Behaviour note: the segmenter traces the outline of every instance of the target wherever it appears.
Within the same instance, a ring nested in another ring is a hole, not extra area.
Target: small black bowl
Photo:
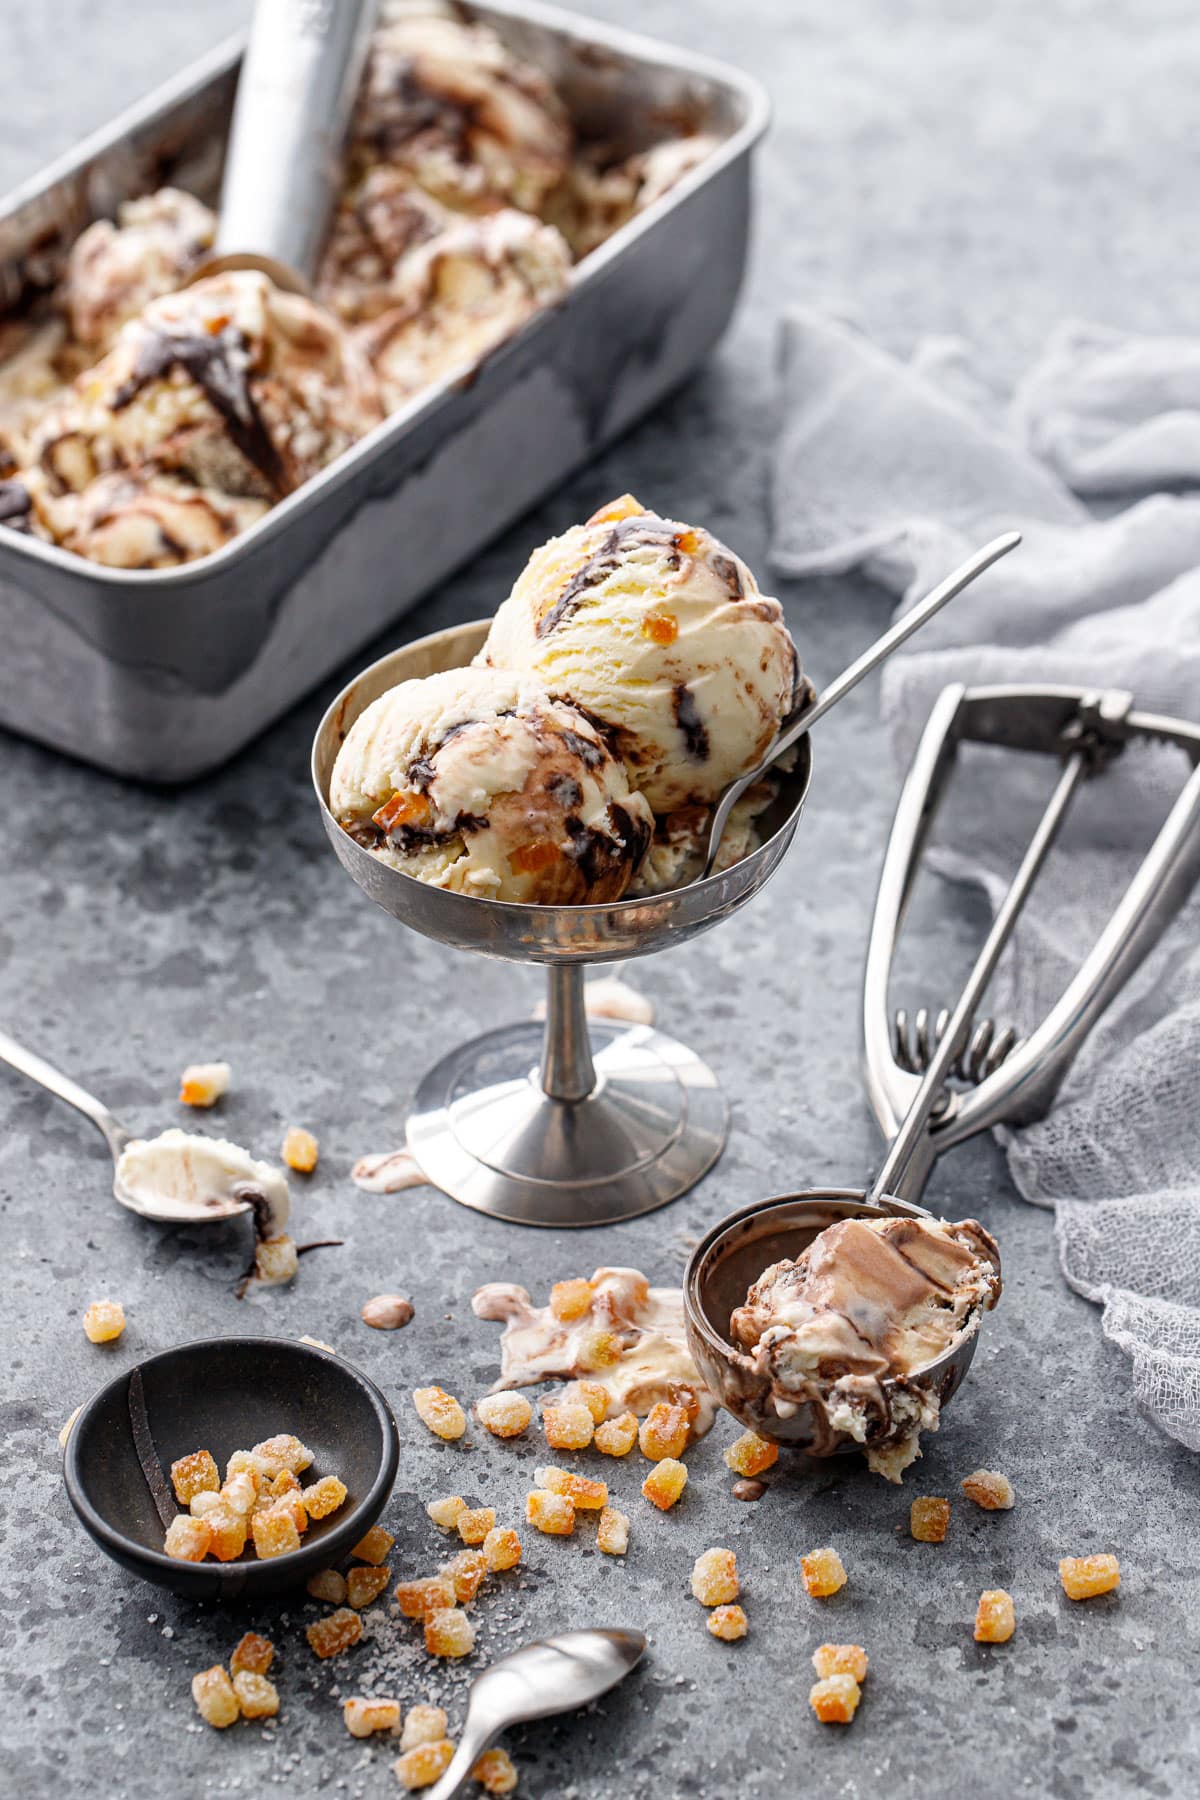
[[[85,1528],[107,1554],[138,1576],[192,1598],[228,1600],[258,1596],[290,1587],[345,1557],[380,1515],[392,1490],[399,1459],[398,1431],[391,1409],[376,1384],[337,1355],[286,1338],[230,1337],[200,1340],[165,1351],[120,1374],[86,1404],[68,1436],[63,1470],[69,1498]],[[170,1463],[195,1450],[208,1448],[222,1470],[230,1455],[278,1433],[294,1433],[314,1454],[313,1466],[300,1477],[303,1486],[325,1474],[338,1475],[350,1492],[341,1509],[310,1525],[298,1550],[272,1559],[257,1559],[251,1543],[241,1559],[222,1564],[210,1558],[196,1564],[169,1557],[162,1551],[165,1529],[148,1482],[134,1434],[139,1373],[145,1419],[168,1491]]]

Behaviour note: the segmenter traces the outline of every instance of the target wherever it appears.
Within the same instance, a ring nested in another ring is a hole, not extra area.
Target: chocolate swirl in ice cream
[[[870,1466],[894,1479],[919,1452],[918,1432],[936,1428],[939,1403],[937,1387],[918,1378],[977,1326],[982,1313],[995,1305],[1001,1292],[1000,1257],[995,1242],[978,1222],[897,1217],[881,1219],[848,1218],[821,1231],[799,1258],[779,1261],[764,1271],[730,1319],[730,1339],[744,1351],[753,1376],[769,1381],[776,1412],[784,1418],[804,1404],[811,1406],[816,1452],[829,1451],[845,1435],[864,1445]]]

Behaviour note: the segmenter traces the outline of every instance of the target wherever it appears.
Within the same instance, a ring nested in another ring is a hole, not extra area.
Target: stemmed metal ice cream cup
[[[864,980],[864,1024],[867,1082],[875,1114],[890,1143],[871,1188],[809,1190],[750,1205],[714,1226],[690,1258],[683,1288],[687,1337],[697,1367],[718,1400],[758,1435],[818,1454],[863,1447],[843,1433],[832,1432],[809,1404],[780,1403],[768,1378],[730,1337],[730,1316],[768,1265],[800,1256],[820,1231],[844,1218],[933,1217],[918,1204],[938,1154],[1004,1118],[1022,1123],[1044,1115],[1088,1031],[1153,946],[1200,874],[1200,725],[1136,711],[1130,694],[1064,687],[1010,686],[944,690],[931,715],[898,804],[880,879]],[[1100,773],[1131,743],[1170,745],[1183,752],[1193,767],[1144,862],[1078,973],[1042,1024],[1023,1042],[976,1017],[983,995],[1081,782]],[[897,937],[916,879],[921,852],[945,789],[958,745],[968,741],[1051,755],[1062,765],[1052,795],[955,1007],[935,1019],[918,1013],[914,1040],[903,1012],[888,1020],[888,988]],[[907,1378],[946,1406],[975,1355],[978,1311],[942,1356]]]
[[[759,820],[761,847],[716,876],[665,893],[597,905],[535,906],[486,899],[433,887],[391,867],[348,836],[329,810],[330,777],[338,751],[355,720],[373,700],[402,681],[469,664],[488,633],[486,619],[433,634],[387,655],[354,679],[333,702],[317,730],[312,757],[313,779],[327,835],[342,866],[375,903],[414,930],[456,948],[547,968],[548,998],[545,1026],[527,1022],[494,1029],[451,1052],[423,1077],[408,1125],[408,1147],[429,1180],[465,1205],[517,1222],[550,1226],[600,1225],[650,1211],[689,1189],[718,1158],[727,1136],[728,1108],[713,1073],[688,1047],[648,1026],[587,1020],[582,986],[585,966],[648,954],[693,937],[730,917],[766,884],[791,842],[808,789],[812,764],[807,739],[801,743],[795,766],[779,778],[779,794]]]

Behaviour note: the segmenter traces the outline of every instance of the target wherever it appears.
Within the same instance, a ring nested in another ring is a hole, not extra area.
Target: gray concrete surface
[[[239,1306],[231,1292],[246,1249],[238,1230],[163,1232],[115,1209],[102,1148],[80,1121],[16,1079],[0,1079],[0,1194],[7,1268],[0,1536],[0,1791],[16,1795],[388,1794],[390,1749],[345,1735],[338,1694],[446,1695],[457,1718],[467,1671],[429,1671],[393,1624],[348,1659],[317,1666],[303,1643],[298,1603],[230,1617],[136,1583],[98,1555],[68,1510],[55,1434],[72,1407],[137,1357],[188,1337],[246,1329],[327,1338],[381,1382],[397,1404],[405,1446],[389,1523],[395,1574],[428,1568],[438,1550],[420,1500],[458,1489],[516,1516],[535,1446],[438,1447],[410,1415],[406,1390],[436,1380],[472,1399],[495,1374],[495,1331],[468,1311],[476,1283],[515,1270],[533,1287],[613,1260],[676,1276],[694,1237],[725,1209],[790,1186],[860,1176],[878,1154],[856,1075],[858,966],[880,847],[897,788],[870,691],[861,693],[822,732],[812,804],[789,863],[740,922],[636,970],[664,1025],[709,1055],[735,1103],[734,1140],[715,1173],[669,1211],[617,1230],[537,1235],[476,1218],[428,1190],[372,1199],[348,1181],[355,1156],[393,1143],[428,1058],[478,1027],[529,1013],[537,983],[508,966],[459,961],[368,908],[328,855],[306,786],[306,749],[324,698],[318,694],[222,774],[176,796],[138,792],[11,739],[0,743],[6,798],[0,889],[0,1012],[8,1027],[95,1087],[138,1129],[174,1123],[177,1071],[193,1057],[229,1057],[235,1088],[212,1123],[267,1155],[293,1120],[321,1133],[321,1167],[296,1189],[299,1231],[347,1241],[305,1262],[294,1288]],[[1197,1467],[1133,1408],[1122,1359],[1057,1273],[1049,1218],[1016,1201],[995,1148],[976,1143],[936,1172],[931,1196],[951,1212],[978,1212],[1002,1239],[1008,1284],[968,1383],[902,1493],[850,1464],[780,1467],[757,1507],[733,1502],[720,1457],[728,1420],[691,1457],[692,1483],[674,1515],[650,1516],[633,1465],[610,1470],[635,1522],[624,1567],[580,1543],[527,1539],[524,1573],[479,1606],[481,1658],[542,1630],[593,1620],[644,1624],[654,1644],[647,1666],[593,1715],[512,1734],[524,1793],[546,1799],[693,1796],[1184,1796],[1200,1790],[1197,1724]],[[1187,328],[1200,284],[1194,120],[1200,28],[1183,0],[1015,0],[988,10],[954,0],[862,0],[854,7],[793,0],[595,0],[595,11],[738,58],[771,85],[778,121],[762,165],[759,230],[747,303],[721,353],[671,404],[496,546],[407,623],[413,633],[490,609],[535,543],[622,488],[719,529],[753,564],[763,564],[774,323],[784,297],[830,298],[899,349],[923,331],[965,331],[982,342],[998,380],[1020,369],[1065,312],[1151,329]],[[242,19],[244,0],[54,0],[11,11],[0,69],[0,184],[17,179]],[[253,1625],[278,1642],[282,1718],[216,1736],[195,1719],[187,1683]],[[811,669],[827,676],[884,621],[883,598],[849,582],[788,588],[787,612]],[[806,1708],[810,1649],[826,1637],[866,1644],[872,1672],[853,1728],[823,1731]],[[942,1547],[914,1545],[905,1528],[912,1493],[949,1493],[978,1464],[1006,1469],[1020,1493],[1015,1512],[989,1517],[959,1504]],[[687,1586],[692,1557],[714,1541],[737,1548],[752,1632],[732,1648],[711,1641]],[[935,997],[978,923],[964,895],[933,894],[918,918],[908,958],[916,997]],[[1125,1576],[1119,1597],[1072,1608],[1056,1584],[1060,1553],[1118,1549]],[[1011,1588],[1021,1622],[1008,1647],[976,1647],[969,1627],[979,1589]],[[826,1541],[841,1547],[851,1582],[825,1606],[803,1596],[797,1556]],[[372,1334],[357,1321],[362,1300],[385,1287],[412,1293],[418,1317],[401,1335]],[[106,1292],[124,1300],[130,1327],[112,1350],[86,1343],[78,1314]]]

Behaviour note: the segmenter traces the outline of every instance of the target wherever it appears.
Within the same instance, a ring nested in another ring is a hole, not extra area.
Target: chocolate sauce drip
[[[560,734],[564,743],[583,763],[586,769],[593,770],[599,767],[604,761],[604,750],[598,745],[570,728],[564,728]]]
[[[720,553],[714,553],[711,558],[711,565],[715,573],[729,588],[734,599],[739,600],[744,597],[744,589],[736,563],[730,558]]]
[[[228,327],[216,334],[189,334],[148,330],[137,352],[131,376],[116,390],[110,405],[115,412],[129,405],[148,384],[163,377],[174,367],[179,366],[194,381],[226,423],[231,440],[249,463],[262,475],[276,497],[287,491],[287,480],[282,460],[255,404],[241,360],[248,352],[247,340],[242,332]]]
[[[358,844],[366,850],[377,850],[384,841],[384,835],[371,819],[357,819],[351,818],[339,821],[343,830]]]
[[[29,493],[19,480],[2,480],[0,484],[0,522],[14,529],[22,529],[27,526],[31,511],[31,499]]]
[[[400,824],[385,834],[387,842],[404,855],[421,849],[437,847],[448,843],[460,836],[486,829],[488,821],[479,815],[462,812],[446,827],[426,827]]]
[[[567,813],[582,806],[583,794],[581,785],[572,777],[562,773],[551,777],[546,784],[546,791]]]
[[[570,852],[590,890],[612,870],[630,865],[637,869],[650,842],[650,826],[634,820],[625,808],[613,801],[606,810],[607,829],[587,826],[578,816],[570,816],[563,822],[570,841]]]
[[[686,683],[678,683],[673,690],[673,709],[676,722],[684,738],[689,755],[697,761],[706,761],[710,754],[709,736],[696,704],[694,695]]]

